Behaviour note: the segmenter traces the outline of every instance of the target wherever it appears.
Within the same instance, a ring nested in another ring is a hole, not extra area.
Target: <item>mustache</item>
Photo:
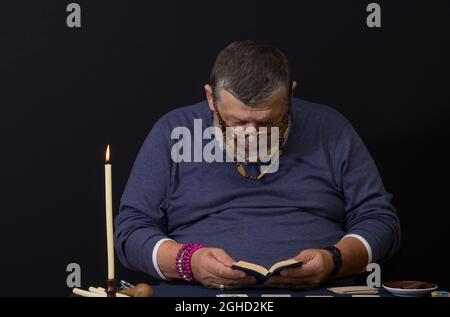
[[[280,145],[279,138],[274,139],[276,140],[271,140],[271,138],[257,138],[243,137],[239,138],[235,136],[226,142],[226,146],[231,151],[227,153],[232,154],[236,158],[240,158],[241,161],[252,162],[267,162],[267,158],[272,156],[280,149]]]

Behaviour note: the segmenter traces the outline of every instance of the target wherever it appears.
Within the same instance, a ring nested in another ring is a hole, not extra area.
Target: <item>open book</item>
[[[269,270],[264,267],[256,264],[243,261],[239,261],[232,264],[232,269],[240,270],[243,271],[249,275],[255,276],[259,283],[264,283],[267,279],[273,275],[279,274],[283,269],[298,267],[302,267],[303,263],[293,259],[289,259],[275,263]]]

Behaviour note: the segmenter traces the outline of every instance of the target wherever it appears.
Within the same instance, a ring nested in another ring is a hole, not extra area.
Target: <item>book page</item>
[[[267,275],[269,271],[265,268],[262,266],[256,264],[243,261],[239,261],[234,264],[234,265],[252,270],[257,272],[265,276]]]
[[[294,264],[299,263],[298,261],[293,259],[288,259],[290,260],[286,260],[275,263],[269,270],[269,272],[273,272],[279,268],[286,266],[288,266]]]

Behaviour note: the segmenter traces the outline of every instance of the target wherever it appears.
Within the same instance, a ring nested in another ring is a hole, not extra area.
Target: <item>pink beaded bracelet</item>
[[[176,270],[179,276],[185,281],[191,283],[199,283],[195,278],[191,269],[191,258],[194,252],[200,249],[206,247],[202,244],[198,243],[187,243],[182,246],[179,250],[177,254],[176,261]]]

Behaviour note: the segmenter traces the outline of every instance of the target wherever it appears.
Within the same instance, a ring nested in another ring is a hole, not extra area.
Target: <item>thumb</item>
[[[224,250],[220,249],[213,249],[211,252],[212,254],[215,258],[226,266],[229,267],[235,262],[232,257],[229,256]]]
[[[303,251],[295,257],[293,258],[298,261],[303,262],[303,264],[305,264],[311,261],[314,257],[314,255],[315,255],[313,250],[305,250]]]

